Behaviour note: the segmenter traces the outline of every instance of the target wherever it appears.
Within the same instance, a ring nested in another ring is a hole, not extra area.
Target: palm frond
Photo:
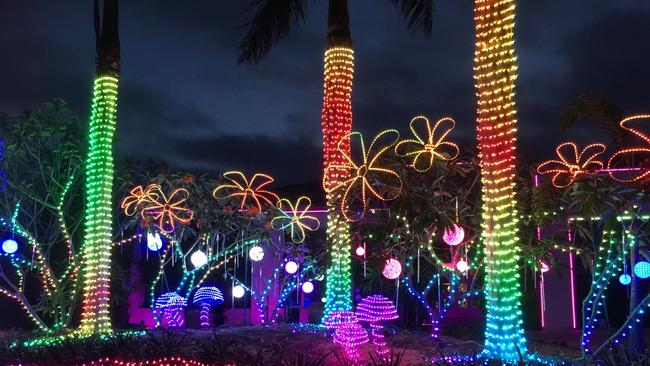
[[[247,33],[240,43],[239,48],[239,63],[257,63],[269,52],[273,45],[288,35],[292,27],[298,24],[305,21],[305,12],[307,5],[307,0],[252,0],[245,8],[244,12],[255,12],[251,20],[242,25],[242,28],[249,28]]]
[[[433,0],[389,0],[396,5],[404,17],[408,22],[408,28],[415,32],[421,31],[426,34],[432,33],[433,16],[435,9],[433,2]]]

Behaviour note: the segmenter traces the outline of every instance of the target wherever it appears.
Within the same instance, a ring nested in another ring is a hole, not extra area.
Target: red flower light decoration
[[[423,116],[418,116],[412,119],[409,126],[416,139],[409,139],[401,141],[395,146],[395,154],[401,157],[414,156],[413,165],[414,169],[419,172],[427,172],[433,165],[434,160],[439,159],[445,161],[449,161],[455,159],[460,153],[458,145],[451,142],[445,141],[446,137],[455,127],[455,121],[447,117],[438,120],[433,127],[427,117]],[[426,132],[426,140],[416,129],[416,123],[421,121]],[[442,131],[438,137],[436,132],[440,129]]]
[[[178,224],[187,224],[193,219],[193,212],[184,206],[189,197],[189,192],[184,189],[176,189],[167,197],[158,184],[151,184],[144,189],[140,186],[136,187],[130,191],[130,193],[122,202],[121,207],[127,216],[132,216],[139,211],[143,220],[152,220],[157,222],[156,225],[160,230],[166,233],[172,233]]]
[[[223,174],[224,178],[230,182],[220,185],[214,189],[213,196],[217,199],[227,199],[235,197],[241,197],[240,211],[251,202],[257,206],[258,212],[262,212],[262,204],[260,200],[264,201],[270,205],[274,205],[279,199],[278,195],[263,188],[275,181],[270,175],[259,173],[255,174],[250,180],[240,171],[231,171]]]
[[[650,115],[637,115],[623,119],[620,123],[620,127],[634,134],[645,142],[645,146],[634,147],[630,147],[619,150],[612,156],[608,162],[608,174],[614,179],[620,182],[634,182],[644,179],[650,175],[650,167],[647,163],[645,166],[622,166],[618,163],[625,162],[639,161],[639,155],[647,162],[650,157],[650,137],[636,129],[626,125],[629,121],[646,120],[650,119]]]
[[[402,180],[397,172],[378,166],[378,161],[399,139],[398,130],[384,130],[375,137],[367,150],[362,134],[358,132],[350,133],[340,140],[338,147],[339,151],[348,163],[339,165],[334,164],[327,167],[323,178],[323,187],[328,194],[339,190],[343,192],[340,202],[340,209],[347,221],[358,221],[364,216],[369,198],[368,192],[377,199],[384,201],[392,200],[398,197],[402,189]],[[341,145],[354,137],[358,138],[362,156],[361,161],[357,163]],[[356,196],[361,201],[362,209],[360,213],[355,212],[352,207]],[[331,172],[340,172],[343,171],[350,172],[343,178],[335,181]],[[389,139],[381,147],[377,146],[383,137]],[[396,186],[385,183],[391,179],[395,180]]]
[[[560,160],[550,160],[540,164],[537,168],[538,174],[553,174],[552,182],[555,187],[560,188],[566,188],[576,181],[579,176],[593,174],[605,167],[603,162],[595,159],[605,151],[605,145],[598,143],[587,145],[580,153],[576,144],[571,142],[566,142],[561,144],[557,147],[556,152]]]

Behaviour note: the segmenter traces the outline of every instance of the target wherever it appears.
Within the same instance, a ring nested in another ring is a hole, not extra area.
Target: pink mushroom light
[[[377,352],[383,359],[387,359],[388,350],[383,332],[383,326],[381,323],[398,318],[397,310],[392,301],[385,297],[380,295],[372,295],[365,298],[358,304],[356,313],[357,317],[360,322],[368,322],[371,327],[372,340]]]
[[[349,359],[354,363],[358,363],[360,359],[359,346],[369,341],[368,333],[358,322],[356,314],[351,311],[336,311],[331,313],[325,321],[325,327],[329,329],[335,329],[333,340],[335,344],[338,344],[343,347]]]

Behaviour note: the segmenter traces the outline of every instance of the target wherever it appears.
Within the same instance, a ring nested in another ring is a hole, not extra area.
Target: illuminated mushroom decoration
[[[335,331],[333,338],[334,343],[343,347],[348,357],[352,362],[356,363],[360,360],[359,346],[369,341],[368,333],[359,323],[356,314],[351,311],[333,311],[328,317],[325,322],[325,327],[336,330]]]
[[[570,142],[566,142],[559,145],[556,150],[557,155],[560,160],[551,160],[544,162],[537,167],[537,172],[542,175],[548,174],[552,174],[552,184],[557,188],[565,188],[571,185],[581,176],[594,174],[604,168],[604,163],[596,159],[598,156],[603,154],[606,148],[605,145],[598,143],[590,144],[580,151],[575,143]]]
[[[383,359],[387,359],[388,350],[384,336],[382,323],[388,321],[398,319],[397,309],[391,300],[381,295],[372,295],[365,298],[358,304],[356,313],[357,317],[360,322],[368,322],[371,327],[372,340],[377,352]]]
[[[367,149],[362,134],[358,132],[350,133],[340,140],[338,146],[339,151],[344,157],[347,163],[339,165],[335,164],[327,166],[323,179],[323,186],[326,193],[341,192],[340,209],[347,221],[359,221],[365,214],[370,196],[382,201],[389,201],[398,197],[401,192],[403,183],[398,173],[392,170],[379,166],[379,161],[382,157],[399,139],[399,134],[397,130],[387,130],[378,134]],[[358,140],[362,156],[360,161],[355,161],[344,147],[348,141]],[[361,210],[359,211],[355,205],[360,199]],[[343,174],[343,179],[338,175]],[[335,181],[333,177],[338,177]]]
[[[193,303],[201,307],[200,317],[201,327],[210,327],[210,311],[212,307],[220,305],[224,302],[224,298],[222,293],[217,287],[211,286],[207,286],[203,287],[200,287],[195,293],[193,297]]]
[[[154,314],[158,320],[162,316],[161,324],[170,328],[180,328],[184,326],[184,310],[187,305],[187,300],[183,297],[174,292],[163,293],[156,301],[154,308]]]
[[[409,126],[415,139],[408,139],[400,141],[395,148],[395,154],[401,157],[409,157],[413,156],[413,168],[419,172],[425,172],[431,169],[435,160],[448,161],[457,158],[460,152],[457,144],[451,142],[445,141],[446,137],[455,128],[455,121],[447,117],[438,120],[433,127],[427,117],[423,116],[417,116],[411,120]],[[426,130],[425,134],[427,138],[423,137],[416,127],[419,123]],[[443,131],[439,134],[436,132]]]

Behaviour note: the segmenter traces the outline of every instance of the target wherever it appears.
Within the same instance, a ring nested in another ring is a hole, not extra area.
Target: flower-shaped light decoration
[[[618,151],[611,157],[608,163],[608,174],[614,179],[620,182],[633,182],[642,180],[650,175],[650,164],[647,163],[650,161],[650,137],[637,129],[627,126],[628,122],[643,120],[650,120],[650,115],[637,115],[623,119],[620,123],[620,127],[634,134],[645,142],[644,146],[630,147],[625,148]],[[635,166],[629,166],[630,162],[635,162]]]
[[[271,205],[278,201],[279,197],[274,193],[263,188],[274,182],[274,178],[269,175],[261,173],[256,174],[249,180],[241,171],[230,171],[223,174],[223,176],[229,183],[222,184],[215,188],[212,195],[217,199],[228,199],[236,197],[240,197],[240,211],[250,203],[256,205],[258,212],[262,212],[262,204],[261,200]]]
[[[456,246],[462,243],[465,237],[465,232],[463,228],[457,224],[453,224],[452,228],[446,228],[444,229],[442,238],[445,243],[451,246]]]
[[[172,233],[178,224],[187,224],[193,219],[193,211],[185,207],[187,201],[189,197],[189,192],[185,189],[181,188],[175,190],[168,196],[163,192],[161,187],[157,184],[151,184],[144,189],[140,186],[136,187],[130,191],[130,193],[122,202],[121,207],[124,211],[126,215],[132,216],[139,211],[142,219],[150,219],[156,221],[156,226],[162,231],[166,233]]]
[[[308,215],[311,204],[311,199],[305,196],[301,196],[294,204],[287,199],[282,199],[278,201],[277,206],[281,214],[273,218],[271,222],[273,230],[286,230],[290,231],[291,239],[294,243],[300,243],[304,242],[306,235],[305,230],[310,231],[316,231],[320,226],[320,221],[314,216]]]
[[[445,141],[446,137],[455,128],[455,121],[447,117],[438,120],[433,127],[428,118],[424,116],[417,116],[410,121],[410,128],[415,138],[400,141],[395,148],[396,155],[403,157],[409,157],[414,156],[413,161],[413,166],[416,171],[421,172],[425,172],[432,168],[434,160],[450,161],[457,158],[460,152],[457,144],[451,142]],[[426,131],[425,136],[418,132],[416,127],[418,124],[422,125]]]
[[[557,147],[556,152],[560,160],[550,160],[540,164],[537,168],[538,174],[553,174],[552,183],[556,188],[565,188],[574,183],[576,179],[582,175],[587,175],[596,173],[604,167],[603,162],[595,159],[605,151],[605,145],[598,143],[591,144],[587,146],[580,152],[576,144],[571,142],[566,142],[561,144]]]
[[[379,133],[373,140],[367,150],[362,134],[358,132],[353,132],[347,135],[339,142],[338,149],[347,161],[347,164],[337,165],[331,165],[326,168],[323,180],[323,187],[328,194],[337,191],[343,192],[340,201],[340,209],[347,221],[358,221],[364,216],[369,198],[368,192],[376,198],[382,201],[389,201],[398,197],[402,189],[402,180],[397,172],[379,166],[379,159],[399,140],[399,134],[397,130],[391,129]],[[362,157],[360,162],[355,162],[351,155],[341,145],[354,138],[358,139]],[[345,171],[350,173],[347,177],[339,181],[332,181],[333,172],[340,172]],[[356,202],[360,202],[361,208],[360,212],[353,207]]]

